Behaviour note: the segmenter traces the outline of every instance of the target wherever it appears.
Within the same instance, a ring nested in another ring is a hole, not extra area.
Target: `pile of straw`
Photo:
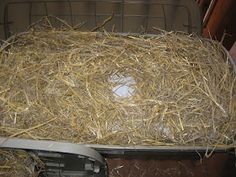
[[[232,146],[236,135],[236,80],[235,73],[226,54],[220,44],[202,39],[195,36],[164,31],[161,35],[150,37],[129,35],[125,36],[114,34],[102,33],[55,30],[37,31],[32,30],[12,38],[1,47],[0,61],[0,136],[11,137],[21,137],[35,139],[62,140],[77,143],[108,144],[121,145],[173,145]]]
[[[3,177],[37,177],[39,173],[37,171],[36,167],[36,163],[30,155],[26,151],[18,150],[5,150],[1,149],[0,152],[0,176]]]

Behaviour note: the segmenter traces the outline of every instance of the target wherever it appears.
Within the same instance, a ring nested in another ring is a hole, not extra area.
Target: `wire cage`
[[[32,24],[44,17],[54,17],[49,19],[54,28],[60,28],[62,24],[59,19],[63,20],[74,29],[81,31],[92,31],[97,27],[103,25],[104,21],[109,20],[103,27],[107,31],[122,33],[147,33],[156,34],[159,32],[154,29],[161,29],[169,31],[182,31],[188,33],[196,33],[201,35],[202,27],[200,12],[198,7],[194,0],[2,0],[0,3],[0,39],[6,39],[13,34],[24,31]],[[223,148],[214,149],[208,148],[209,151],[214,150],[213,158],[205,160],[202,165],[200,160],[206,151],[205,147],[156,147],[158,146],[148,147],[139,146],[133,147],[129,147],[102,145],[93,145],[89,144],[88,146],[93,148],[106,157],[111,176],[132,176],[162,176],[219,176],[232,176],[235,171],[234,165],[235,157],[230,151]],[[228,164],[223,167],[222,164]],[[218,165],[218,169],[214,167]]]
[[[201,34],[201,21],[199,9],[195,1],[183,0],[147,0],[149,1],[141,0],[100,0],[102,1],[94,0],[29,0],[31,1],[23,0],[5,0],[0,2],[1,12],[0,16],[2,28],[0,31],[0,37],[6,39],[12,34],[26,30],[29,25],[46,16],[54,16],[67,22],[71,26],[81,31],[89,31],[102,24],[107,19],[111,18],[104,28],[108,31],[118,32],[147,33],[158,33],[153,28],[163,29],[169,31],[173,30],[176,31],[183,31],[189,33],[196,33]],[[60,27],[60,23],[55,18],[52,22],[53,27]]]

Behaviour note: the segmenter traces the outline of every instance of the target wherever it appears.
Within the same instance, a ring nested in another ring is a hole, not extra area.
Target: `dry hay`
[[[25,151],[21,150],[20,150],[0,149],[0,176],[3,177],[37,177],[39,173],[39,170],[38,173],[35,167],[37,163],[31,155]]]
[[[171,145],[232,146],[236,133],[236,118],[235,100],[236,93],[235,80],[235,74],[227,56],[220,44],[202,39],[195,36],[178,33],[166,32],[154,37],[134,36],[122,36],[105,33],[80,32],[72,30],[62,31],[57,30],[37,31],[32,30],[12,38],[2,46],[0,58],[0,136],[11,137],[20,137],[36,139],[63,140],[71,142],[80,143],[127,145]]]

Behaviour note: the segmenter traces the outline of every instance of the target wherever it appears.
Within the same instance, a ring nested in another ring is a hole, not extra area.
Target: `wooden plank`
[[[206,37],[215,36],[221,24],[222,23],[225,16],[228,10],[231,6],[233,2],[233,0],[226,0],[228,1],[222,0],[218,0],[213,10],[211,15],[210,16],[207,24],[203,31],[203,35]]]

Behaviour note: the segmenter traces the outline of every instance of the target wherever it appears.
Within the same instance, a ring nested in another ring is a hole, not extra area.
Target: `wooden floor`
[[[235,161],[235,155],[230,155],[226,153],[217,153],[208,158],[204,158],[201,162],[200,157],[192,156],[161,156],[144,158],[142,157],[137,157],[115,158],[107,158],[107,161],[109,169],[109,177],[235,177],[236,172]]]

